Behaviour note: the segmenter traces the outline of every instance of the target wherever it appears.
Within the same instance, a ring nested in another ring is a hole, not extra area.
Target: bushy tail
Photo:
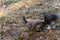
[[[54,14],[49,14],[45,15],[45,16],[44,20],[45,18],[45,23],[48,24],[49,24],[53,21],[57,20],[58,16]]]

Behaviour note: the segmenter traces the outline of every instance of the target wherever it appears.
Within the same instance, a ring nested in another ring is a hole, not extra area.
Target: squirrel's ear
[[[46,23],[47,19],[46,16],[44,16],[44,20]]]
[[[23,20],[26,25],[27,21],[25,17],[26,16],[23,16]]]

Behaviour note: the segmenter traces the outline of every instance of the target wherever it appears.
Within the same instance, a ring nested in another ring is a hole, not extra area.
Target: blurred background
[[[0,40],[60,40],[60,0],[0,0]],[[59,18],[58,19],[56,22],[51,22],[53,23],[49,25],[57,25],[56,29],[54,30],[50,30],[45,32],[47,33],[45,34],[41,32],[28,32],[30,31],[26,32],[25,33],[26,28],[25,30],[25,26],[22,22],[22,17],[24,16],[28,19],[38,19],[42,16],[43,18],[43,13],[46,14],[51,12],[57,14]]]

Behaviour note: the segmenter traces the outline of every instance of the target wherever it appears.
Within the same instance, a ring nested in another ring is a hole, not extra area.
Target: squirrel
[[[31,31],[36,29],[36,25],[41,24],[40,30],[41,29],[43,31],[44,31],[44,27],[47,25],[51,24],[51,22],[55,21],[59,18],[58,17],[56,14],[52,13],[46,13],[48,14],[44,15],[44,19],[42,20],[38,19],[32,20],[34,19],[26,19],[25,16],[23,16],[23,20],[25,24],[30,24],[28,25],[29,27],[29,31],[31,28]],[[38,31],[40,31],[39,29]]]

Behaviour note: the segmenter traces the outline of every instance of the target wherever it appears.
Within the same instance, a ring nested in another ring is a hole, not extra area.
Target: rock
[[[42,35],[40,38],[41,39],[43,39]]]
[[[47,30],[51,30],[51,26],[49,25],[47,25]]]

